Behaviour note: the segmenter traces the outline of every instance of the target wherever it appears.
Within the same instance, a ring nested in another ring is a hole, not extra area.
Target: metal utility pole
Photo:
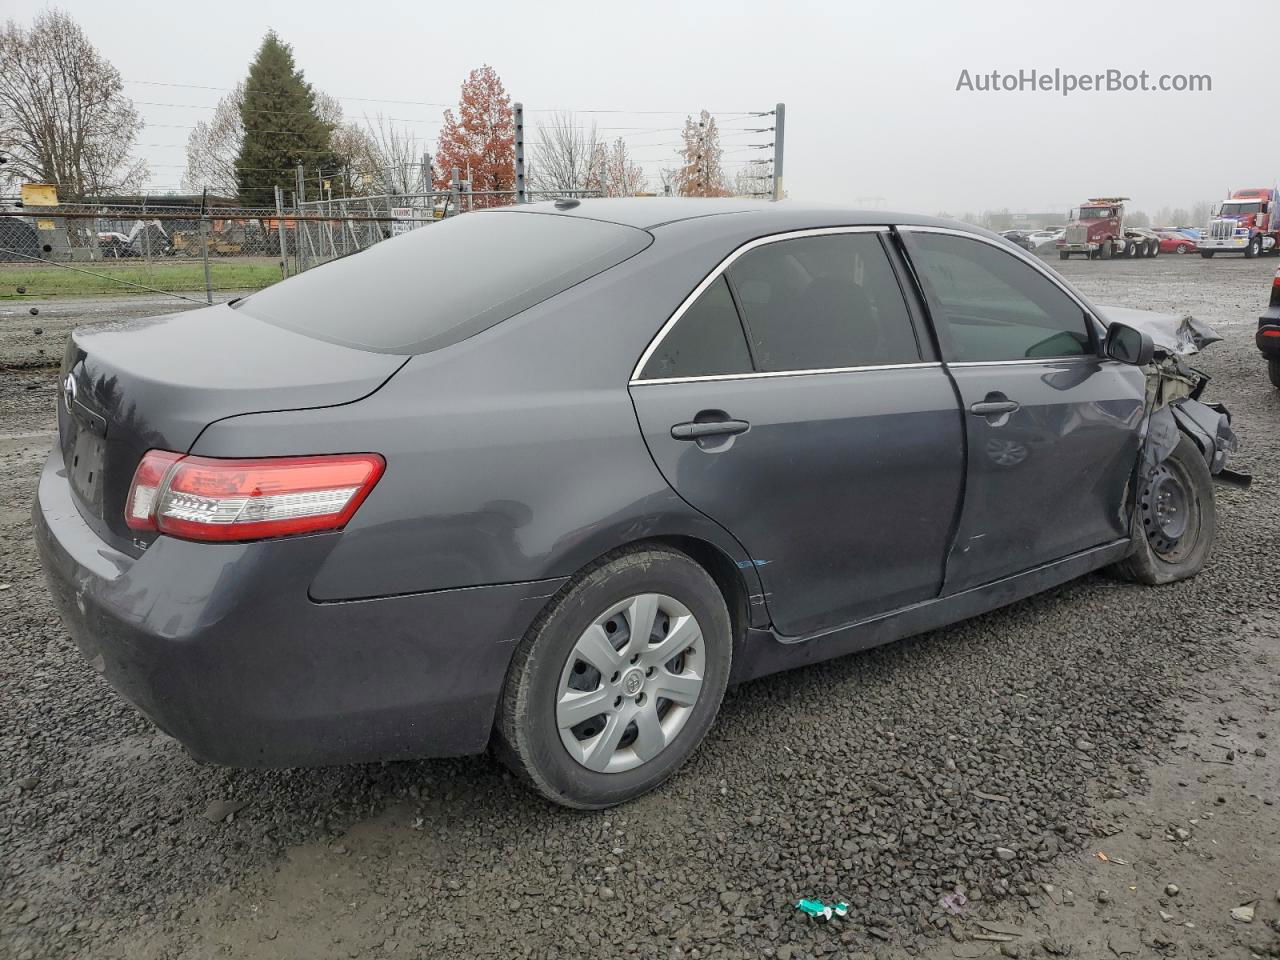
[[[451,173],[450,191],[453,213],[452,215],[456,215],[461,212],[460,202],[461,200],[461,173],[459,167],[453,167]],[[449,215],[447,207],[445,215]]]
[[[203,267],[206,291],[206,302],[212,306],[212,293],[211,276],[209,260],[209,239],[211,226],[207,211],[207,187],[202,194],[200,227],[201,233]]]
[[[520,204],[527,202],[525,172],[523,104],[517,101],[513,106],[515,169],[515,203]]]
[[[283,192],[281,186],[275,185],[275,202],[277,218],[277,229],[280,257],[280,263],[283,279],[288,277],[287,254],[286,238],[283,213]]]
[[[773,170],[773,195],[772,199],[776,201],[782,199],[784,192],[783,180],[785,112],[785,103],[778,102],[775,107],[774,155]]]
[[[298,273],[306,270],[305,256],[303,249],[302,236],[304,228],[304,224],[301,219],[305,197],[305,178],[303,165],[299,163],[296,167],[295,207],[295,244],[297,249],[298,263]]]

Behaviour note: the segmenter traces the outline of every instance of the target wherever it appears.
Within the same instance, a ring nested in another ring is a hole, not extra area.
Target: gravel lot
[[[0,957],[695,957],[926,956],[1220,957],[1279,956],[1279,690],[1280,401],[1252,344],[1252,327],[1277,262],[1167,257],[1158,260],[1061,265],[1098,302],[1194,311],[1227,337],[1203,355],[1212,397],[1230,405],[1244,446],[1234,465],[1257,475],[1250,491],[1219,486],[1219,545],[1206,571],[1191,583],[1144,589],[1095,576],[967,623],[853,657],[745,685],[732,692],[704,748],[669,786],[625,808],[597,814],[571,813],[537,802],[488,758],[288,771],[236,771],[199,765],[120,701],[76,654],[48,605],[26,524],[32,488],[51,437],[54,377],[49,369],[9,370],[0,377],[0,614]],[[801,895],[850,901],[850,917],[827,925],[807,920],[789,906]],[[13,361],[30,337],[28,316],[0,316],[0,364]],[[968,899],[959,916],[939,906],[939,896],[959,891]],[[1254,902],[1254,921],[1232,920],[1230,909]]]

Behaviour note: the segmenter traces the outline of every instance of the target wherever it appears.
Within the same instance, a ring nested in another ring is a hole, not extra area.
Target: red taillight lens
[[[253,540],[341,529],[350,519],[385,470],[385,460],[377,454],[365,454],[253,459],[220,459],[181,455],[159,450],[147,452],[139,466],[128,499],[126,519],[131,528],[156,531],[184,539],[219,542]]]
[[[1280,269],[1277,269],[1273,281],[1273,287],[1280,287]]]
[[[181,454],[160,450],[151,450],[146,453],[135,472],[126,503],[126,523],[132,530],[151,531],[156,529],[154,516],[157,498],[171,467],[183,458]]]

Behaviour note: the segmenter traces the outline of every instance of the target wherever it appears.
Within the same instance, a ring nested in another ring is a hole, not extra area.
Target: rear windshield
[[[495,211],[478,211],[427,225],[253,294],[235,306],[256,319],[324,340],[371,351],[405,354],[423,353],[463,340],[629,258],[652,242],[650,233],[631,227],[573,216]]]

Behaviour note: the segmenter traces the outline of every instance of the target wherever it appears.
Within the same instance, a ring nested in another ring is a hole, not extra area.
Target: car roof
[[[738,225],[770,231],[841,225],[851,226],[890,224],[949,226],[984,233],[980,228],[950,220],[882,210],[860,210],[831,205],[818,205],[786,200],[776,202],[741,198],[631,197],[627,198],[587,198],[570,207],[557,205],[555,200],[502,208],[502,212],[550,214],[600,220],[650,230],[670,223],[716,216],[732,216]]]

